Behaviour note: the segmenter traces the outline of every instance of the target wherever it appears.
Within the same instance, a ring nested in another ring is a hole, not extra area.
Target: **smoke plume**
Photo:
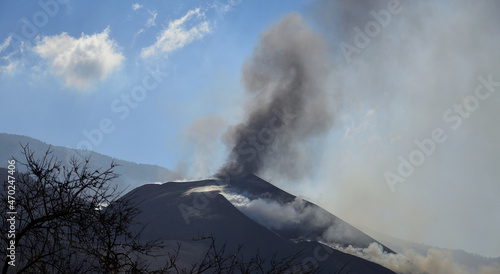
[[[218,176],[256,174],[262,171],[263,167],[270,166],[276,171],[289,177],[299,177],[307,172],[311,165],[311,148],[318,141],[313,139],[328,132],[333,123],[333,108],[331,98],[325,87],[331,68],[326,44],[319,34],[308,28],[299,14],[290,14],[260,36],[260,40],[251,57],[244,65],[242,80],[247,93],[250,96],[246,111],[246,120],[228,130],[224,138],[230,148],[229,161],[218,171]]]

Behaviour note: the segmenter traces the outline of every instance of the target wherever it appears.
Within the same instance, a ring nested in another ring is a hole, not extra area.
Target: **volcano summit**
[[[139,209],[143,212],[136,217],[138,222],[148,224],[143,233],[147,240],[158,239],[172,244],[180,243],[181,264],[188,265],[198,262],[209,247],[207,243],[192,240],[201,235],[212,235],[219,247],[227,243],[227,252],[235,252],[240,244],[242,256],[251,256],[257,253],[268,262],[275,256],[285,257],[298,254],[298,261],[306,267],[318,267],[321,273],[339,273],[350,270],[356,273],[394,273],[381,266],[358,257],[341,252],[332,247],[366,248],[375,242],[384,252],[393,253],[390,249],[382,245],[372,238],[318,206],[288,193],[254,175],[248,175],[232,180],[226,184],[216,179],[186,182],[170,182],[162,184],[148,184],[133,190],[124,197],[140,202]]]

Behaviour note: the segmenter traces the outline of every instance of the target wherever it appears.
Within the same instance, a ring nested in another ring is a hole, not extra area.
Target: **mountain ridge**
[[[87,151],[49,144],[37,139],[27,136],[5,133],[0,133],[0,167],[7,167],[7,161],[13,157],[22,161],[24,158],[21,145],[29,145],[30,149],[34,152],[36,157],[41,157],[50,148],[52,155],[65,164],[69,164],[70,159],[74,156],[80,160],[90,157],[91,168],[102,168],[109,167],[112,161],[119,165],[114,170],[121,176],[114,182],[118,187],[118,191],[125,191],[130,190],[147,183],[157,182],[161,182],[180,179],[180,176],[174,172],[162,167],[155,165],[141,164],[119,159],[106,155],[91,151]],[[15,166],[21,171],[23,171],[22,165],[18,164]]]

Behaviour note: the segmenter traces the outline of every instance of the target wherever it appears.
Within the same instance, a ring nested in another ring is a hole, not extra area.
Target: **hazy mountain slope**
[[[138,164],[114,158],[94,152],[78,150],[59,146],[51,146],[54,156],[63,161],[66,165],[73,155],[82,159],[86,157],[90,156],[90,163],[92,168],[108,168],[113,160],[118,164],[114,171],[121,175],[115,182],[119,185],[120,190],[126,189],[130,190],[146,183],[157,182],[180,179],[177,174],[165,168],[157,166],[144,164]],[[0,167],[6,167],[8,158],[14,157],[19,160],[24,160],[22,153],[22,149],[20,144],[24,145],[29,144],[30,149],[35,151],[35,155],[41,157],[51,145],[30,137],[4,133],[0,133]],[[18,163],[16,166],[22,171],[22,166]]]
[[[234,251],[239,244],[243,244],[243,253],[249,257],[259,251],[262,256],[269,259],[276,252],[281,256],[288,256],[302,251],[301,262],[318,262],[324,273],[335,273],[348,263],[344,271],[351,269],[351,273],[394,273],[378,265],[354,256],[346,254],[314,241],[293,241],[287,237],[267,229],[244,214],[216,190],[211,191],[207,186],[213,186],[212,189],[222,187],[220,181],[210,180],[191,182],[171,182],[160,185],[150,184],[135,189],[125,196],[139,202],[139,208],[143,211],[138,217],[139,222],[147,224],[143,235],[148,239],[160,239],[172,243],[181,242],[183,246],[183,260],[192,261],[200,258],[207,246],[206,242],[192,241],[200,235],[213,235],[216,239],[219,246],[227,242],[228,251]],[[242,188],[255,195],[267,193],[285,200],[293,196],[256,177],[239,178],[231,183],[238,185],[245,184]],[[234,191],[235,185],[226,186]],[[301,224],[306,226],[311,224]]]

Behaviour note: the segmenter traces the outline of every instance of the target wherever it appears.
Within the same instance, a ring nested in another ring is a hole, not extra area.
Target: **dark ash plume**
[[[317,142],[316,137],[327,133],[333,124],[333,106],[331,97],[325,87],[331,70],[331,66],[326,43],[319,34],[308,28],[300,15],[295,13],[287,16],[261,35],[260,42],[254,50],[252,57],[244,64],[242,80],[250,99],[246,112],[246,120],[228,130],[225,136],[230,152],[228,162],[221,168],[216,176],[240,176],[259,173],[265,167],[288,177],[299,177],[306,174],[308,170],[313,164],[309,157]]]

